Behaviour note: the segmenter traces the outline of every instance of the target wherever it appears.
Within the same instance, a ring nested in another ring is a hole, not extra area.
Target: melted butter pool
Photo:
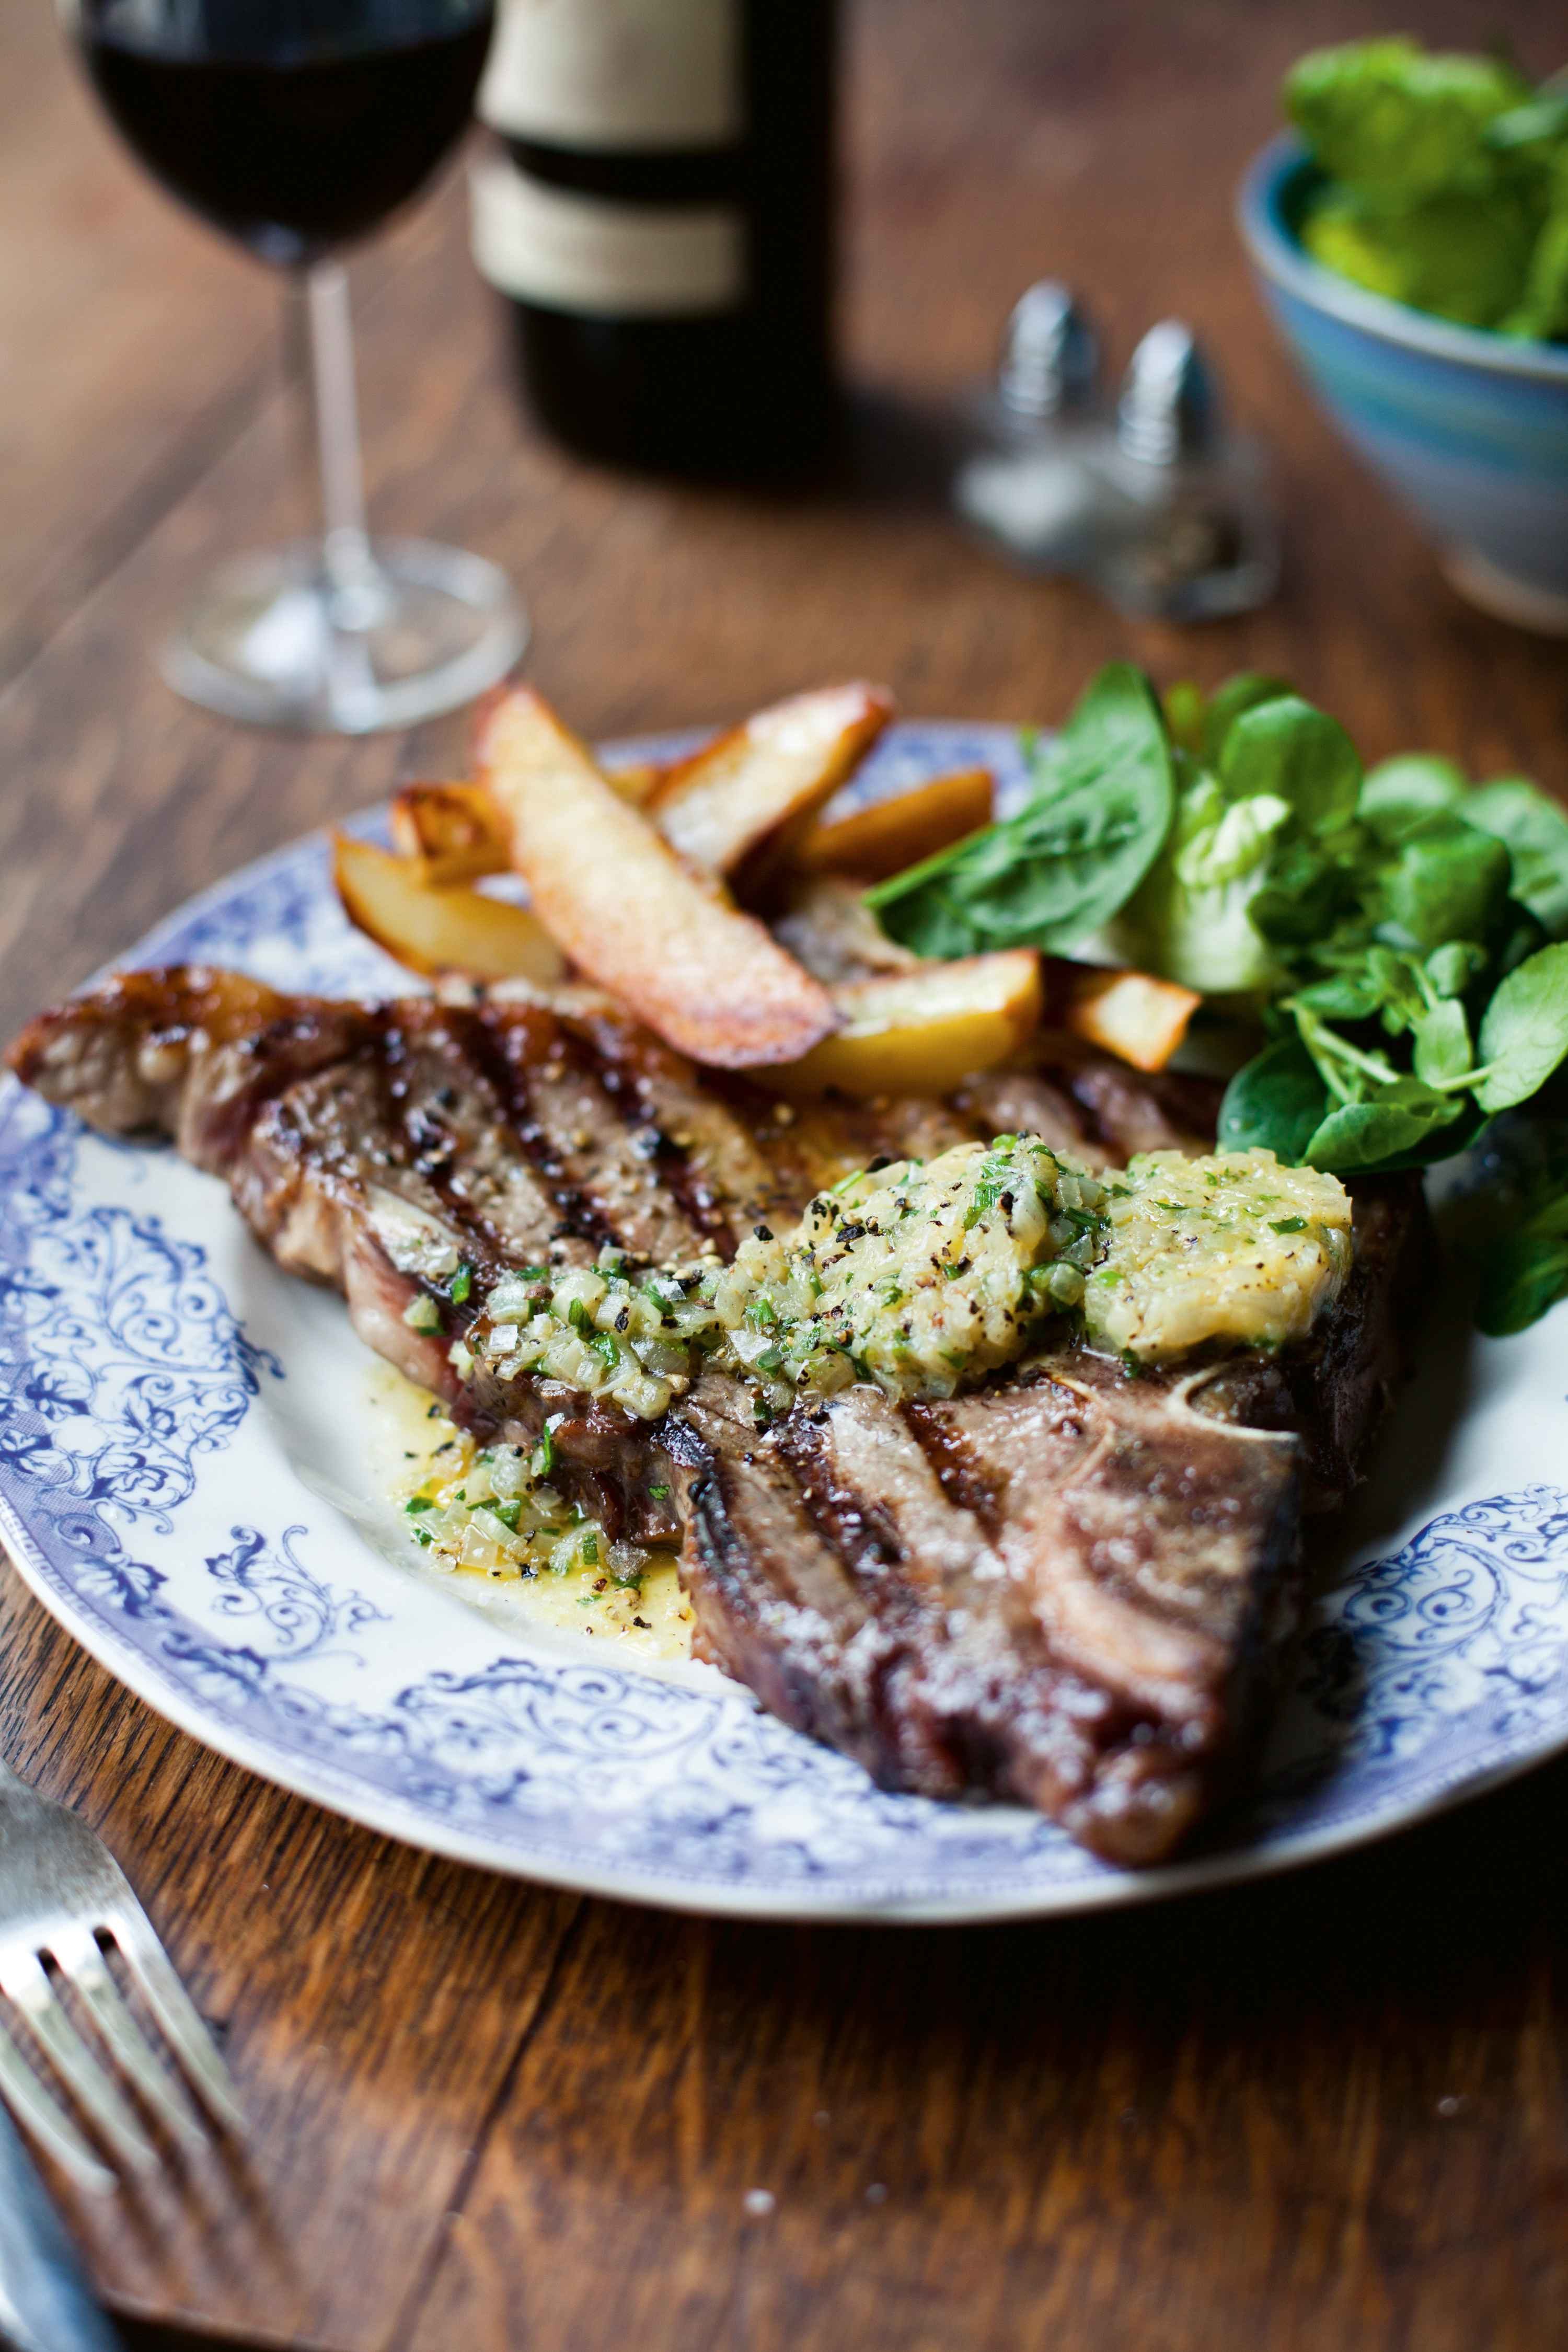
[[[604,1570],[582,1566],[563,1573],[521,1574],[499,1559],[487,1565],[460,1564],[420,1548],[411,1529],[405,1538],[405,1562],[416,1571],[439,1580],[493,1620],[569,1636],[587,1636],[624,1652],[668,1662],[689,1659],[693,1617],[680,1587],[673,1549],[652,1548],[647,1567],[636,1589],[617,1584]],[[376,1469],[384,1492],[397,1507],[432,1483],[458,1478],[473,1454],[472,1441],[464,1437],[428,1395],[385,1364],[370,1368],[371,1397],[376,1432]]]

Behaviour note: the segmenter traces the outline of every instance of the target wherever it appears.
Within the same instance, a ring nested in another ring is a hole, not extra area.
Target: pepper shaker
[[[1096,546],[1083,569],[1121,609],[1139,616],[1186,622],[1248,610],[1267,601],[1279,582],[1279,537],[1261,445],[1226,428],[1213,372],[1188,327],[1173,318],[1148,330],[1133,353],[1121,386],[1113,431],[1101,435],[1089,458],[1102,485]]]

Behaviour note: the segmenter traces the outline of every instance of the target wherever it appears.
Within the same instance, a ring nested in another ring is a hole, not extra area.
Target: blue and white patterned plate
[[[1437,1317],[1364,1500],[1323,1550],[1321,1591],[1255,1801],[1215,1848],[1158,1874],[1127,1874],[1096,1862],[1041,1819],[1009,1807],[945,1805],[879,1793],[855,1766],[786,1730],[710,1668],[628,1664],[586,1637],[500,1628],[411,1557],[374,1464],[376,1416],[367,1360],[336,1301],[282,1276],[249,1240],[221,1188],[163,1151],[111,1145],[11,1085],[0,1093],[0,1531],[38,1598],[121,1679],[198,1738],[286,1787],[412,1843],[504,1871],[680,1907],[784,1916],[962,1919],[1075,1910],[1248,1876],[1372,1837],[1512,1773],[1568,1741],[1568,1307],[1515,1340],[1481,1342]],[[377,993],[407,987],[407,979],[345,924],[330,887],[325,842],[313,836],[242,872],[163,923],[126,961],[203,959],[237,965],[283,987]],[[1016,785],[1018,756],[1010,730],[921,723],[892,730],[868,769],[866,790],[896,789],[947,767],[988,761]]]

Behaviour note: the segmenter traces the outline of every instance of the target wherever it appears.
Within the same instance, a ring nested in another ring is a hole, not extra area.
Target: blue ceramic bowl
[[[1283,137],[1266,148],[1247,174],[1238,199],[1238,224],[1277,321],[1335,424],[1437,542],[1448,579],[1471,601],[1510,621],[1554,633],[1568,633],[1568,348],[1528,342],[1449,324],[1361,289],[1310,259],[1299,242],[1296,227],[1316,169],[1295,141]]]

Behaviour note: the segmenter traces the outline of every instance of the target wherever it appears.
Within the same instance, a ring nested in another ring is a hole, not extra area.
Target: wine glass
[[[237,559],[208,581],[163,651],[164,676],[187,698],[240,719],[351,733],[410,724],[468,700],[507,672],[526,644],[527,621],[502,572],[479,556],[415,540],[372,543],[365,522],[346,274],[337,256],[344,245],[375,228],[426,182],[466,126],[492,29],[495,0],[56,0],[103,106],[139,157],[168,189],[253,254],[286,273],[305,344],[321,487],[321,533],[318,542]]]

